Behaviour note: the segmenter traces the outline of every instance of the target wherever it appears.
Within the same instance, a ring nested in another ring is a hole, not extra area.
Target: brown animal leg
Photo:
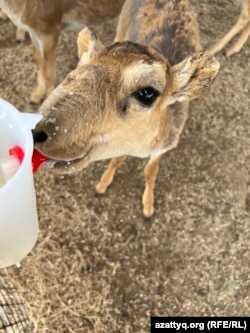
[[[210,48],[210,52],[213,54],[215,54],[225,47],[226,44],[237,34],[245,27],[249,20],[249,16],[243,11],[238,20],[234,25],[226,34],[223,38],[218,41],[215,45]]]
[[[16,42],[19,43],[24,41],[25,39],[25,31],[21,30],[22,29],[17,28],[16,33]]]
[[[145,180],[146,184],[142,199],[143,207],[143,213],[146,220],[150,219],[154,212],[154,191],[155,181],[158,173],[159,167],[159,163],[162,156],[161,154],[160,156],[155,159],[149,161],[146,166],[145,165],[144,172]]]
[[[17,27],[16,34],[16,42],[19,42],[17,43],[24,41],[25,37],[25,32],[22,30],[18,28]],[[0,11],[0,20],[6,21],[8,18],[8,17],[1,9]]]
[[[59,32],[54,32],[54,34],[43,36],[40,40],[41,42],[42,50],[39,49],[39,45],[33,41],[34,50],[33,54],[37,70],[37,81],[36,86],[31,96],[30,102],[33,104],[39,104],[45,96],[47,96],[52,92],[54,88],[55,76],[55,67],[56,51],[56,47],[59,35]]]
[[[58,31],[53,34],[54,35],[46,36],[44,40],[43,38],[44,56],[44,73],[46,89],[46,96],[47,96],[53,91],[55,83],[55,73],[56,53],[56,48],[60,32]]]
[[[8,17],[1,9],[0,11],[0,20],[6,21],[8,18]]]
[[[39,104],[44,96],[45,94],[45,81],[43,73],[44,61],[43,56],[37,46],[36,46],[33,41],[33,56],[36,67],[36,85],[31,95],[30,102],[32,104]]]
[[[99,182],[96,186],[96,190],[97,194],[101,194],[105,193],[108,187],[112,182],[114,177],[114,175],[117,169],[126,158],[126,156],[122,156],[120,157],[114,158],[111,160],[109,165],[107,169],[103,174]]]
[[[232,47],[230,47],[226,53],[227,56],[230,56],[234,54],[239,52],[247,40],[250,34],[250,20],[243,30],[238,40],[234,43]]]

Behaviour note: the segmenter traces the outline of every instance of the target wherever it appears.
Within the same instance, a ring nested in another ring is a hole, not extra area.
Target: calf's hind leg
[[[55,33],[48,35],[40,36],[38,43],[31,35],[33,46],[33,51],[34,49],[33,55],[36,66],[37,74],[37,80],[36,85],[32,93],[30,100],[30,104],[39,104],[45,96],[47,96],[52,92],[54,88],[55,78],[55,71],[56,51],[56,47],[58,40],[59,35],[59,31],[52,31]]]
[[[22,29],[17,28],[16,33],[16,42],[19,42],[17,43],[24,41],[25,37],[25,31],[21,30]],[[0,11],[0,20],[6,21],[8,18],[8,17],[1,9]]]
[[[16,42],[19,43],[23,42],[25,39],[25,31],[18,28],[17,27],[16,34]]]
[[[236,23],[233,26],[225,35],[210,48],[210,52],[213,54],[215,54],[218,52],[228,44],[231,39],[243,29],[245,28],[248,23],[250,18],[247,12],[243,10],[242,11],[242,12]],[[228,54],[226,55],[230,56],[230,54]]]
[[[239,37],[237,41],[227,50],[226,55],[229,56],[233,55],[234,54],[239,52],[249,37],[250,35],[250,19],[248,23],[245,27]]]

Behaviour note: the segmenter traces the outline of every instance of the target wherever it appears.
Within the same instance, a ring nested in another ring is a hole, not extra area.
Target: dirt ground
[[[149,333],[150,316],[247,316],[250,312],[250,141],[250,80],[250,39],[240,53],[228,59],[221,52],[217,57],[221,64],[219,75],[208,93],[200,99],[191,103],[189,118],[177,148],[166,154],[162,161],[155,192],[156,200],[156,211],[152,223],[144,223],[142,216],[141,197],[144,186],[143,173],[144,160],[129,158],[119,170],[113,184],[106,194],[100,198],[94,197],[94,188],[108,161],[99,162],[90,166],[79,174],[62,178],[41,170],[35,176],[35,181],[40,229],[38,242],[30,255],[22,261],[22,268],[11,267],[2,271],[10,279],[16,283],[26,303],[26,309],[35,326],[35,332],[85,333],[89,332],[106,333]],[[15,41],[15,27],[9,22],[0,22],[0,97],[6,99],[22,111],[34,111],[27,101],[35,80],[30,41],[17,45]],[[240,4],[234,0],[192,0],[200,21],[201,40],[204,47],[210,45],[231,27],[240,11]],[[57,52],[57,83],[76,65],[76,32],[64,32],[61,37]],[[111,43],[115,30],[116,20],[94,29],[106,44]]]

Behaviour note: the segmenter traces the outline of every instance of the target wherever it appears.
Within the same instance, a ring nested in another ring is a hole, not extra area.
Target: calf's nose
[[[33,140],[34,140],[34,144],[38,143],[42,143],[46,141],[47,141],[48,137],[47,133],[43,131],[32,130]]]

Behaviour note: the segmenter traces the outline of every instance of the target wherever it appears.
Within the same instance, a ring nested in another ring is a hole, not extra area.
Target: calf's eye
[[[145,87],[133,93],[133,97],[137,100],[142,104],[145,106],[150,106],[154,103],[156,99],[159,95],[159,92],[154,89],[155,88],[149,87]]]

